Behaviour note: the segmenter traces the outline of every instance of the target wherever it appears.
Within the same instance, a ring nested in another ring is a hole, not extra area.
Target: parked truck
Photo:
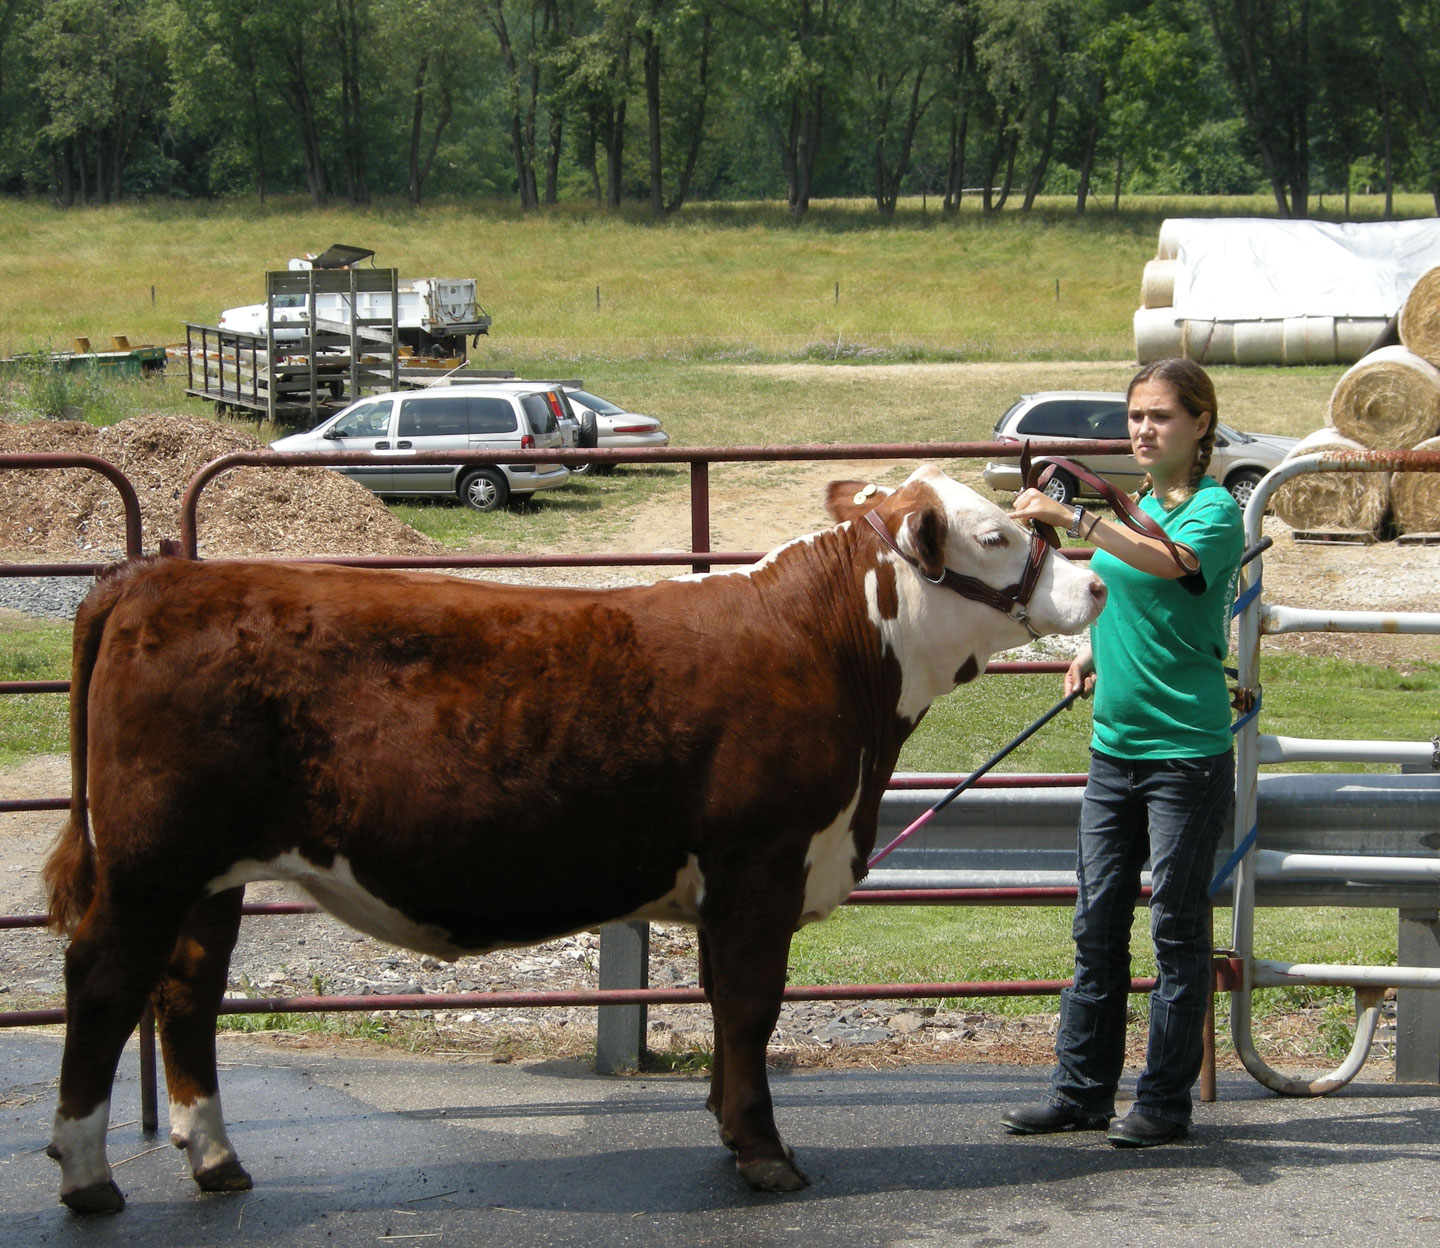
[[[479,303],[475,278],[426,277],[399,281],[396,328],[401,347],[408,347],[415,355],[438,358],[466,358],[466,340],[488,333],[492,320]],[[356,314],[362,319],[390,316],[389,294],[381,292],[361,292],[352,297],[349,293],[316,293],[313,314],[316,321],[347,325]],[[271,311],[276,341],[293,341],[305,335],[312,314],[306,294],[275,294]],[[373,250],[336,244],[320,254],[291,259],[287,267],[292,271],[351,268],[374,255]],[[264,336],[267,331],[267,305],[262,303],[225,309],[217,322],[222,330]]]

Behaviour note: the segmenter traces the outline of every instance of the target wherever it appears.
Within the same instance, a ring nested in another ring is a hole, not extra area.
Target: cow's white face
[[[901,662],[904,679],[900,712],[915,720],[935,698],[978,674],[992,654],[1032,639],[1026,625],[991,606],[968,599],[949,588],[932,583],[887,549],[879,557],[890,565],[885,576],[878,568],[866,577],[870,613],[887,645]],[[929,464],[918,469],[898,490],[877,489],[865,498],[854,481],[831,486],[830,509],[837,519],[855,521],[867,510],[874,508],[900,550],[930,577],[938,578],[945,568],[977,579],[998,590],[1020,582],[1029,556],[1030,536],[996,505]],[[1028,608],[1030,626],[1039,634],[1073,634],[1087,628],[1105,606],[1104,582],[1088,570],[1052,553],[1045,562]]]

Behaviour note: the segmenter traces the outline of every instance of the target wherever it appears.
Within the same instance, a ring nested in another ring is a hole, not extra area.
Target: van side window
[[[342,438],[357,437],[383,437],[388,433],[391,405],[389,400],[364,405],[353,410],[337,422],[329,431],[331,435]]]
[[[516,419],[511,402],[507,398],[493,397],[473,397],[469,399],[470,423],[470,434],[477,435],[511,433],[516,430]]]
[[[537,435],[552,433],[558,430],[558,424],[553,409],[544,395],[538,394],[522,395],[520,401],[528,419],[532,432]]]
[[[397,436],[401,438],[444,435],[469,436],[468,401],[464,396],[431,393],[420,397],[403,399],[401,403]]]

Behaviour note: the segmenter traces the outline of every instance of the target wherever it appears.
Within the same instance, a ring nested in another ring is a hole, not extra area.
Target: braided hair
[[[1193,493],[1208,470],[1214,447],[1218,425],[1217,399],[1213,383],[1207,372],[1193,361],[1178,356],[1153,361],[1142,368],[1132,379],[1127,390],[1127,402],[1137,385],[1149,381],[1161,381],[1171,386],[1181,407],[1195,419],[1206,413],[1210,416],[1208,428],[1197,444],[1195,458],[1185,483],[1175,489],[1164,501],[1169,506],[1177,505]],[[1142,495],[1153,491],[1153,482],[1148,472],[1138,493]]]

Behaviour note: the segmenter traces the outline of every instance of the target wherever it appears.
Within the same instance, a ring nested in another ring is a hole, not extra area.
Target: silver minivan
[[[551,403],[543,391],[503,393],[481,383],[399,391],[362,398],[311,430],[281,438],[269,444],[277,452],[365,451],[377,456],[453,450],[560,449],[564,441]],[[409,464],[342,465],[334,468],[382,496],[456,498],[479,511],[493,510],[518,497],[565,484],[571,473],[559,464],[453,465],[421,463]]]

